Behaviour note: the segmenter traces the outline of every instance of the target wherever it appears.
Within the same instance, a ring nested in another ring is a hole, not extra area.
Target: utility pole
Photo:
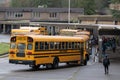
[[[70,23],[70,0],[68,0],[68,23]]]

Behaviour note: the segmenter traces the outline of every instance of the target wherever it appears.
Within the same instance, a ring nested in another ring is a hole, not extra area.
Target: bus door
[[[25,57],[25,53],[26,45],[25,43],[18,43],[17,46],[17,52],[16,56],[19,57]]]
[[[27,57],[24,55],[28,54],[26,55],[31,55],[32,54],[33,46],[33,39],[29,37],[21,37],[17,38],[18,42],[17,43],[17,52],[16,56],[19,57]],[[19,40],[20,38],[20,42]]]
[[[85,44],[81,43],[80,44],[80,53],[81,61],[83,64],[83,60],[84,58],[83,59],[84,53],[84,46],[83,45]]]

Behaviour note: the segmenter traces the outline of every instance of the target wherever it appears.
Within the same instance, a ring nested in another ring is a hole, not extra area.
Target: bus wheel
[[[58,58],[55,58],[53,62],[52,66],[55,70],[56,67],[57,69],[59,65],[59,61]]]
[[[31,66],[33,70],[38,70],[40,66],[41,65],[33,65]]]
[[[70,65],[70,62],[66,62],[67,65]]]
[[[89,61],[89,54],[86,54],[86,60]]]
[[[52,68],[52,64],[46,64],[46,68],[51,69]]]
[[[86,65],[87,65],[87,60],[85,59],[83,64]]]

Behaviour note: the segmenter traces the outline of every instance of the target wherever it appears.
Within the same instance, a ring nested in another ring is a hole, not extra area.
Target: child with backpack
[[[105,72],[105,74],[108,74],[109,72],[109,68],[110,62],[108,57],[106,55],[105,58],[103,60],[103,64]]]

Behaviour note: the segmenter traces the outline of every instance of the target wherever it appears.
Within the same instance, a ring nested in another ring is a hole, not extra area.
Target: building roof
[[[0,12],[12,11],[16,11],[27,12],[61,12],[63,13],[66,12],[64,13],[68,12],[68,8],[9,8],[3,7],[5,8],[1,7],[0,8]],[[71,10],[70,11],[74,13],[84,13],[84,9],[82,8],[71,8]]]
[[[79,20],[100,20],[111,21],[115,18],[112,17],[112,15],[81,15],[77,18],[79,18]]]

